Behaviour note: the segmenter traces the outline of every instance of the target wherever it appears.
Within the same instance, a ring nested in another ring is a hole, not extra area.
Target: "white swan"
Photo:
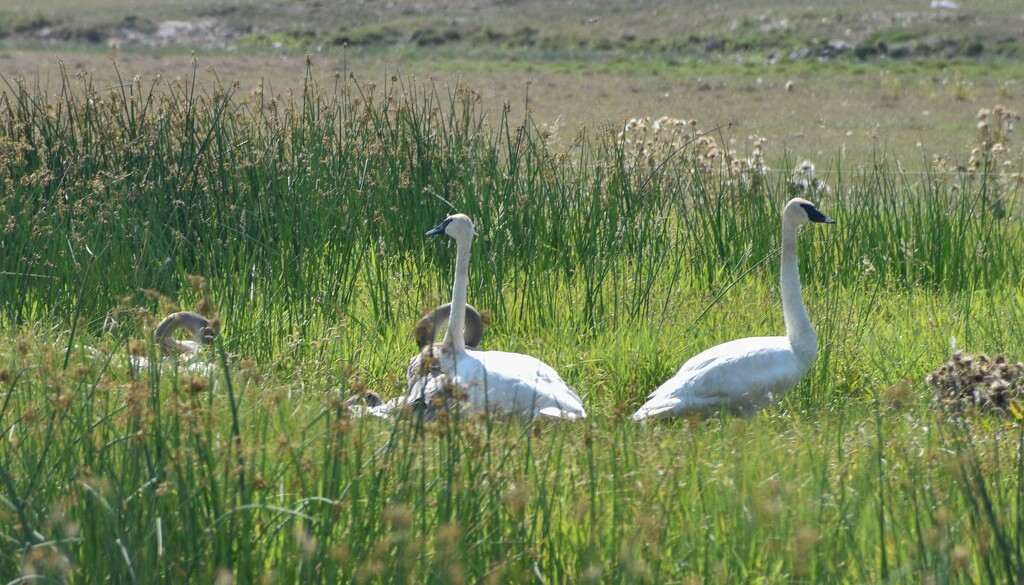
[[[717,345],[689,359],[674,376],[649,395],[647,402],[632,416],[636,420],[680,416],[707,416],[723,411],[750,416],[781,397],[796,385],[811,367],[817,352],[817,337],[802,302],[798,270],[797,229],[803,223],[834,223],[812,204],[802,198],[793,198],[783,209],[780,284],[787,336],[743,338]]]
[[[438,226],[427,232],[427,236],[445,234],[455,239],[457,248],[455,275],[449,325],[437,356],[439,375],[429,377],[423,384],[422,396],[450,396],[460,402],[462,408],[469,412],[516,415],[528,418],[578,419],[586,416],[580,397],[570,389],[553,368],[537,359],[523,354],[495,351],[480,351],[467,348],[464,340],[468,276],[471,243],[475,233],[472,221],[465,215],[457,214],[448,217]]]

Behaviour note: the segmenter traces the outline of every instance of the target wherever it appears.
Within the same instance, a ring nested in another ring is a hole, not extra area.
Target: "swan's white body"
[[[460,352],[447,351],[443,346],[438,356],[438,373],[423,377],[409,388],[408,403],[423,399],[429,409],[437,402],[454,398],[466,412],[515,415],[531,418],[535,417],[575,419],[585,417],[582,401],[567,385],[552,367],[533,357],[518,353],[465,349]]]
[[[797,261],[796,231],[800,224],[810,222],[833,223],[808,201],[796,197],[788,203],[783,212],[780,281],[787,336],[746,338],[727,342],[711,348],[687,360],[675,375],[650,394],[647,401],[632,417],[636,420],[681,416],[709,416],[722,411],[750,416],[782,397],[800,381],[813,364],[817,351],[817,337],[802,302]]]
[[[437,363],[437,373],[421,378],[409,388],[408,402],[419,400],[455,400],[463,412],[518,416],[528,418],[578,419],[586,416],[580,397],[572,391],[552,367],[533,357],[516,353],[467,349],[464,338],[468,272],[471,242],[475,232],[471,220],[463,214],[449,216],[440,226],[430,231],[426,235],[446,234],[456,240],[457,250],[455,277],[448,330],[439,348],[431,348]]]

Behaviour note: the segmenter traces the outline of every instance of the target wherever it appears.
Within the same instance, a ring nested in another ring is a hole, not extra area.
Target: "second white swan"
[[[817,351],[817,337],[802,301],[798,269],[797,228],[804,223],[834,223],[807,200],[794,197],[783,209],[780,281],[786,336],[742,338],[717,345],[693,357],[684,363],[677,374],[649,395],[647,402],[632,416],[636,420],[681,416],[709,416],[721,411],[749,416],[778,400],[801,380],[814,362]]]

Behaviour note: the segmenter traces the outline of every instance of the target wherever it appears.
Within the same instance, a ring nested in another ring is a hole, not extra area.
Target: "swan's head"
[[[802,198],[793,198],[786,205],[783,212],[783,220],[790,223],[798,225],[808,223],[822,223],[831,224],[835,222],[826,216],[816,208],[814,204]]]
[[[448,217],[438,226],[426,232],[425,236],[432,236],[441,234],[445,234],[459,241],[467,241],[476,235],[472,220],[464,214],[456,214]]]

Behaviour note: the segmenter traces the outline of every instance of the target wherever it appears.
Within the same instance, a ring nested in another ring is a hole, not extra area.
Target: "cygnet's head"
[[[459,241],[469,241],[476,233],[473,224],[469,217],[463,214],[455,214],[448,217],[438,226],[426,232],[425,236],[432,236],[441,234],[445,234]]]
[[[826,216],[816,208],[814,204],[802,198],[793,198],[786,205],[783,212],[783,220],[790,223],[798,225],[808,223],[822,223],[831,224],[835,222]]]

